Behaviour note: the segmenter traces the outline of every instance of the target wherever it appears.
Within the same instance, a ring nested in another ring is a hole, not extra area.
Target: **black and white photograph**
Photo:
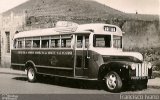
[[[0,3],[0,100],[160,100],[160,20],[160,0],[1,0]]]

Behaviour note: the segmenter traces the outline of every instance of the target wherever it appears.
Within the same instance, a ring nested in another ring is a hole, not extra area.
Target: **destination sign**
[[[104,31],[115,32],[116,32],[116,27],[108,26],[104,26]]]

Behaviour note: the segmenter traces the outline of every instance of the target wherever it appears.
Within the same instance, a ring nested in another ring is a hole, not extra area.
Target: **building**
[[[0,15],[0,30],[1,36],[0,34],[1,46],[0,44],[1,48],[1,52],[0,56],[1,67],[10,67],[11,63],[11,50],[13,42],[11,41],[13,41],[13,37],[16,32],[19,31],[23,30],[23,28],[25,24],[25,14],[21,13],[16,13],[16,14],[12,12],[10,14],[6,15]]]

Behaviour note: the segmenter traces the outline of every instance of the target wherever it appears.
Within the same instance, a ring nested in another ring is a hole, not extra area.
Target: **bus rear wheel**
[[[116,72],[112,71],[108,73],[105,77],[105,83],[108,91],[113,92],[119,92],[122,88],[122,81],[120,77]]]
[[[36,80],[36,72],[34,68],[33,67],[29,67],[27,71],[27,77],[29,82],[35,82]]]

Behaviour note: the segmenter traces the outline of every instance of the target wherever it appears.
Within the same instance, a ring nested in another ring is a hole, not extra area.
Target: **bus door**
[[[75,44],[75,50],[74,54],[75,53],[74,69],[75,73],[74,71],[74,76],[83,77],[88,76],[88,64],[89,60],[88,62],[89,59],[87,59],[87,55],[88,51],[87,50],[89,42],[89,34],[84,34],[86,35],[76,35],[75,38],[76,41],[75,42],[76,46]]]

